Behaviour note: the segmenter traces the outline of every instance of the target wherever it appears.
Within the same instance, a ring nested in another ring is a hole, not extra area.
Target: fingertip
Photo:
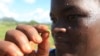
[[[50,33],[48,32],[44,32],[42,35],[43,40],[45,40],[49,39],[49,37]]]
[[[38,34],[35,38],[34,36],[33,43],[34,41],[37,45],[38,44],[42,42],[42,39]]]
[[[43,37],[36,38],[39,40],[37,40],[37,44],[41,43],[43,41],[42,38]]]
[[[17,56],[23,56],[25,55],[21,52],[17,52]]]
[[[31,48],[30,44],[24,44],[22,47],[22,51],[27,54],[32,52],[32,48]]]
[[[48,31],[49,33],[49,27],[45,25],[36,25],[35,28],[41,33],[45,31]]]

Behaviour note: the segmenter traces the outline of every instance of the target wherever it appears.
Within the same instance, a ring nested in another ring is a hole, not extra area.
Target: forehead
[[[57,13],[64,9],[64,8],[72,6],[70,7],[76,7],[80,9],[82,9],[86,11],[90,11],[94,12],[95,10],[95,12],[99,10],[99,7],[100,3],[99,5],[100,0],[51,0],[51,12],[56,12]]]

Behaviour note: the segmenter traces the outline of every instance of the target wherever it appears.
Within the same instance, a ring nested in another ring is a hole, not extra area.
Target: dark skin
[[[99,4],[100,6],[99,0],[52,0],[51,11],[51,20],[53,21],[52,28],[52,33],[54,37],[56,49],[56,52],[57,56],[99,56],[100,54],[100,42],[99,44],[100,40],[100,18],[99,14],[100,16],[99,10],[100,12],[99,7],[100,9]]]
[[[51,10],[50,14],[52,22],[52,34],[55,42],[56,50],[56,56],[100,56],[100,42],[100,18],[99,13],[100,15],[99,4],[100,6],[99,0],[51,0]],[[2,52],[2,55],[0,56],[6,56],[4,55],[13,56],[24,56],[22,55],[28,56],[32,56],[30,55],[37,56],[48,56],[49,52],[49,48],[48,35],[48,28],[44,25],[39,25],[32,27],[34,26],[24,25],[18,25],[15,30],[9,30],[6,34],[5,41],[1,41],[0,44],[0,55]],[[30,47],[30,41],[39,45],[38,48],[39,48],[37,53],[34,52],[34,46],[33,49]],[[39,34],[40,33],[42,34]]]
[[[20,24],[22,25],[19,25],[15,28],[17,29],[7,31],[5,38],[5,41],[0,41],[0,56],[48,56],[49,54],[49,43],[48,38],[49,40],[49,34],[48,27],[44,25],[35,25],[37,26],[24,25]],[[39,45],[37,46],[38,48],[37,53],[34,47],[34,43],[35,44]]]

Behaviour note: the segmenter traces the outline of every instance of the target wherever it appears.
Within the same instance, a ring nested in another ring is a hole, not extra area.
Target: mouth
[[[56,41],[55,44],[56,48],[58,52],[63,52],[61,53],[65,54],[65,56],[75,55],[76,54],[81,52],[81,49],[82,51],[85,47],[84,43],[81,42],[83,41],[79,41],[73,40],[74,41],[70,40],[68,41],[58,40],[60,41]]]
[[[77,52],[78,50],[76,45],[69,43],[71,42],[65,42],[67,43],[63,42],[59,42],[61,43],[55,43],[57,51],[59,52],[59,51],[63,53],[72,54],[78,53]]]
[[[68,33],[66,36],[64,35],[55,36],[54,39],[55,37],[55,44],[57,48],[65,52],[72,53],[76,53],[79,48],[81,48],[82,44],[83,46],[86,41],[83,40],[85,40],[83,36],[79,34],[72,34],[68,35]]]

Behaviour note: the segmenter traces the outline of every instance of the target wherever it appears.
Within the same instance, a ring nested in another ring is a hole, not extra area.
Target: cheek
[[[82,22],[84,26],[91,27],[99,25],[97,26],[99,26],[100,22],[100,16],[99,18],[97,14],[97,16],[93,15],[93,17],[91,14],[91,17],[83,18]]]
[[[84,32],[84,30],[87,36],[88,34],[88,38],[95,38],[93,37],[97,38],[95,37],[100,37],[100,19],[95,17],[95,18],[84,19],[82,22],[81,31]]]

